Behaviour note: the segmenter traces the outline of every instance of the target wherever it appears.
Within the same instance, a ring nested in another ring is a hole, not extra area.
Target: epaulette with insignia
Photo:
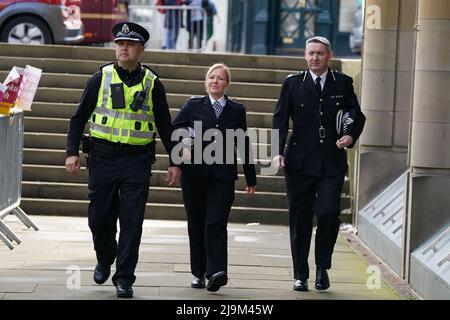
[[[306,82],[306,80],[308,73],[307,71],[301,71],[302,82]]]
[[[143,67],[151,71],[155,76],[159,78],[159,75],[152,69],[147,65],[143,65]]]
[[[190,99],[202,99],[206,96],[204,95],[202,96],[191,96]]]
[[[335,81],[336,81],[336,76],[350,77],[348,75],[343,72],[339,70],[333,70],[331,73]]]
[[[114,64],[114,62],[109,62],[105,64],[100,67],[100,70],[109,65]]]
[[[296,73],[290,74],[285,78],[288,79],[286,78],[296,77],[300,77],[304,75],[302,74],[306,71],[301,71]]]
[[[236,104],[244,107],[243,103],[239,102],[236,98],[232,98],[227,96],[227,98],[230,102],[231,101]]]

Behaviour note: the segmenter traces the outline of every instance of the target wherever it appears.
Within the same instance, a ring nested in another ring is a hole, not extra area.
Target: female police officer
[[[79,153],[79,146],[85,124],[89,120],[90,128],[89,177],[89,203],[88,218],[98,262],[94,274],[95,283],[102,284],[107,280],[110,274],[110,267],[116,258],[116,271],[112,280],[117,289],[117,297],[133,297],[132,285],[136,278],[134,274],[137,263],[146,203],[148,194],[152,160],[154,156],[155,136],[157,130],[169,155],[173,145],[170,139],[173,129],[163,86],[154,72],[149,67],[139,64],[139,58],[144,51],[144,44],[149,38],[149,34],[142,26],[129,22],[116,24],[112,30],[115,37],[117,61],[103,66],[89,81],[82,95],[79,105],[70,121],[67,144],[66,170],[73,174],[78,173],[80,168]],[[167,180],[170,185],[176,185],[181,173],[179,167],[172,166],[168,169]],[[116,228],[117,218],[120,222],[119,243],[116,242]]]
[[[251,158],[250,140],[244,135],[247,129],[246,120],[246,112],[244,106],[227,98],[225,91],[230,83],[230,72],[227,66],[220,64],[216,64],[210,67],[206,75],[205,84],[207,92],[206,96],[189,99],[181,109],[173,123],[176,128],[194,128],[195,132],[192,162],[182,165],[183,177],[181,181],[184,203],[187,212],[188,228],[190,244],[191,271],[195,278],[190,285],[194,288],[205,288],[205,278],[209,278],[206,290],[214,292],[227,283],[227,221],[235,195],[235,181],[238,177],[235,147],[239,148],[240,155],[242,159],[247,186],[245,190],[247,194],[255,193],[256,177],[255,168]],[[225,135],[227,129],[238,130],[242,133],[241,142],[236,144],[236,140]],[[199,136],[205,134],[205,140],[208,131],[217,138],[212,141],[203,141]],[[207,152],[212,146],[216,146],[210,155],[214,158],[212,162],[207,160]],[[200,160],[197,156],[196,147],[200,152]],[[201,130],[195,129],[200,124]]]

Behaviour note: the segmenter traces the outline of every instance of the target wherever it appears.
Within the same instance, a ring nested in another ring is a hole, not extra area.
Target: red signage
[[[4,96],[0,103],[0,114],[8,115],[10,109],[16,101],[22,80],[24,73],[24,69],[17,67],[13,67],[4,82],[6,89]]]

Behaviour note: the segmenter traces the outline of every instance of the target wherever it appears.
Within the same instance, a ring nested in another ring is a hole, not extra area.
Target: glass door
[[[321,12],[320,5],[321,0],[279,0],[278,17],[278,33],[276,46],[277,48],[277,53],[288,52],[294,50],[304,49],[306,39],[315,35],[316,16]]]

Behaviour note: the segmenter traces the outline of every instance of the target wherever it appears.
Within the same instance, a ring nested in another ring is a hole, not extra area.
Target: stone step
[[[32,111],[26,113],[26,117],[48,118],[69,119],[73,114],[77,106],[75,103],[67,104],[69,103],[41,102],[34,102],[32,105]],[[249,111],[247,114],[247,123],[248,127],[271,128],[273,115],[272,113],[257,112],[253,112]],[[171,108],[170,111],[173,120],[179,111],[179,108]]]
[[[22,184],[22,197],[29,198],[63,199],[82,200],[87,200],[88,190],[87,184],[62,183],[40,182],[23,181]],[[241,207],[255,207],[274,208],[287,209],[287,199],[285,193],[281,193],[257,191],[254,195],[250,196],[245,194],[242,188],[236,188],[236,192],[234,205]],[[160,203],[183,204],[181,188],[163,187],[151,186],[147,202]],[[349,206],[345,203],[343,203],[343,209]]]
[[[69,103],[74,104],[78,103],[83,90],[81,89],[70,89],[58,88],[42,87],[37,90],[34,101],[39,102]],[[271,113],[275,108],[277,100],[275,99],[256,98],[236,97],[232,96],[230,97],[238,102],[243,103],[247,111]],[[167,96],[167,101],[170,108],[181,108],[188,99],[192,97],[192,95],[186,94],[179,94],[169,93]]]
[[[25,116],[24,121],[24,131],[27,132],[51,133],[67,134],[68,130],[69,123],[69,119],[54,118],[50,118],[32,117]]]
[[[152,63],[182,65],[209,66],[218,62],[223,62],[231,67],[240,67],[244,68],[250,66],[256,68],[290,70],[297,70],[306,68],[306,62],[304,58],[296,57],[290,57],[255,55],[207,53],[171,52],[155,50],[149,50],[144,52],[141,60],[145,63]],[[46,59],[63,57],[67,59],[79,60],[110,61],[115,60],[115,50],[110,48],[103,48],[76,46],[65,46],[57,45],[45,46],[9,45],[11,44],[0,43],[0,53],[5,56],[22,57],[33,57],[37,58],[46,57]],[[340,69],[342,63],[338,60],[333,60],[331,68]]]
[[[234,82],[226,92],[231,96],[251,98],[256,98],[277,99],[282,85],[276,84],[269,84]],[[90,76],[80,75],[72,75],[48,73],[44,73],[41,78],[39,85],[41,88],[45,88],[76,89],[82,90],[85,86]],[[192,96],[204,95],[205,93],[204,81],[200,80],[161,79],[167,93],[186,94]],[[7,75],[7,71],[0,71],[0,79],[4,79]]]
[[[26,114],[23,162],[22,207],[29,214],[73,215],[87,216],[87,171],[83,167],[79,176],[70,175],[64,171],[66,137],[69,119],[74,111],[87,80],[103,64],[115,58],[114,50],[107,48],[98,48],[71,46],[27,46],[0,44],[0,78],[5,78],[12,66],[24,66],[28,64],[43,70],[40,86],[34,100],[32,112]],[[265,147],[270,141],[272,117],[283,79],[289,74],[307,68],[304,58],[259,56],[228,54],[205,54],[151,51],[146,51],[141,62],[150,65],[159,76],[165,87],[172,117],[176,115],[179,109],[191,95],[204,95],[204,76],[209,66],[217,62],[224,62],[231,67],[232,79],[229,95],[245,105],[247,112],[247,121],[249,128],[256,128],[257,132],[265,133],[268,141],[252,141]],[[258,176],[257,194],[252,197],[244,195],[245,179],[239,164],[239,178],[236,182],[236,198],[229,221],[246,223],[253,222],[286,225],[288,220],[284,178],[282,170],[276,176]],[[160,219],[186,219],[180,188],[168,188],[165,179],[168,162],[162,143],[157,144],[157,161],[153,166],[149,199],[146,210],[146,217]],[[346,180],[342,197],[342,209],[346,210],[350,205],[348,190],[349,184]],[[341,62],[336,60],[331,67],[340,70]],[[351,222],[351,216],[343,215],[344,222]],[[260,173],[261,165],[257,164],[257,173]]]
[[[21,207],[27,214],[36,215],[80,216],[87,217],[88,200],[52,199],[30,198],[22,198]],[[239,223],[256,223],[267,224],[288,225],[288,211],[285,209],[275,209],[255,207],[241,207],[233,206],[231,210],[229,221]],[[184,206],[180,204],[147,203],[145,213],[145,219],[186,220],[186,215]]]
[[[34,182],[66,183],[87,183],[87,171],[83,165],[79,175],[71,175],[66,172],[63,164],[59,165],[45,165],[23,164],[23,181]],[[285,182],[283,176],[264,176],[258,175],[257,178],[258,183],[257,187],[257,191],[266,192],[272,192],[285,193]],[[150,180],[151,187],[152,186],[166,187],[167,185],[165,178],[167,171],[165,170],[156,170],[156,169],[152,171],[152,176]],[[236,188],[239,190],[243,190],[246,184],[245,179],[243,174],[239,174],[236,183]],[[345,185],[348,185],[347,180]]]
[[[65,163],[66,155],[65,150],[53,149],[46,149],[24,148],[23,151],[23,163],[27,164],[48,165],[61,165]],[[169,165],[169,156],[166,154],[156,154],[156,161],[152,167],[155,170],[166,170]],[[266,169],[269,160],[257,160],[255,166],[257,174],[260,174],[265,167]],[[242,165],[238,164],[238,172],[243,173]],[[84,157],[81,157],[81,165],[85,167],[85,162]],[[283,175],[283,172],[280,170],[277,175]]]
[[[79,175],[71,175],[66,172],[63,164],[59,165],[46,165],[24,164],[22,168],[23,181],[36,182],[63,183],[87,183],[87,171],[84,165],[82,167]],[[284,176],[279,175],[273,176],[269,176],[257,175],[257,179],[258,183],[256,191],[265,192],[286,193],[286,189],[284,180]],[[150,180],[150,185],[152,186],[167,187],[166,176],[167,170],[162,170],[152,169],[152,177]],[[246,185],[244,174],[238,174],[238,179],[236,182],[236,188],[239,190],[243,190]],[[344,187],[342,191],[342,197],[347,196],[349,192],[349,181],[347,177],[344,183]]]
[[[33,182],[25,181],[22,184],[22,196],[28,198],[64,199],[79,200],[87,200],[88,190],[87,184],[71,183],[34,182]],[[258,191],[252,196],[246,195],[243,188],[236,188],[236,193],[234,205],[240,207],[259,207],[284,209],[288,208],[287,198],[284,192],[277,193],[271,192]],[[151,186],[149,196],[147,202],[178,204],[183,204],[181,188],[164,187],[156,186]],[[341,211],[350,207],[350,200],[348,196],[342,194],[341,199]]]
[[[66,150],[67,136],[66,134],[51,133],[30,132],[24,132],[24,148],[41,149],[53,149]],[[156,151],[157,154],[165,154],[166,152],[165,148],[163,144],[159,138],[157,138]],[[265,150],[269,150],[269,144],[254,144],[258,151],[260,147],[265,147]]]
[[[36,182],[65,183],[87,183],[87,170],[83,167],[82,167],[79,175],[71,175],[66,172],[63,165],[56,166],[46,165],[23,164],[23,181]],[[284,176],[267,176],[257,175],[257,191],[266,192],[286,193]],[[150,181],[151,186],[155,186],[164,187],[168,185],[165,179],[167,171],[165,170],[152,170],[152,177]],[[244,174],[238,174],[238,179],[236,182],[236,188],[239,190],[243,190],[246,185]],[[346,177],[344,184],[343,195],[348,195],[349,185],[349,181]]]
[[[38,117],[53,118],[70,119],[75,111],[77,107],[77,103],[69,103],[47,102],[40,102],[36,100],[32,102],[31,111],[26,113],[24,117]]]
[[[68,130],[69,123],[69,119],[56,118],[36,117],[32,117],[26,116],[24,122],[25,132],[47,133],[60,134],[67,134]],[[271,143],[271,129],[267,128],[257,128],[249,125],[248,130],[252,132],[252,134],[256,135],[257,139],[263,143]],[[263,122],[265,123],[269,120],[267,118],[263,118]],[[88,125],[85,126],[85,132],[89,131],[88,130]],[[252,142],[255,141],[252,135]]]
[[[43,70],[44,78],[46,73],[51,73],[61,75],[68,79],[74,78],[75,87],[84,87],[86,80],[90,78],[104,64],[108,61],[71,60],[67,59],[54,59],[0,56],[0,78],[5,77],[13,66],[25,67],[27,64]],[[231,68],[232,82],[253,83],[281,84],[288,75],[297,72],[297,69],[287,70],[253,69],[247,68]],[[208,67],[185,65],[155,64],[150,64],[151,69],[161,77],[163,82],[167,79],[178,79],[204,81]],[[68,82],[65,79],[64,83]]]
[[[27,214],[34,215],[82,216],[87,218],[88,200],[51,199],[29,198],[22,198],[21,207]],[[229,221],[239,223],[256,223],[265,224],[288,225],[288,209],[276,209],[256,207],[244,207],[232,206],[230,214]],[[147,203],[145,213],[145,219],[186,220],[186,215],[184,206],[180,204]],[[340,214],[341,223],[351,223],[351,214]]]
[[[37,132],[24,132],[24,148],[50,149],[56,149],[65,150],[66,146],[67,138],[66,134],[45,133]]]

